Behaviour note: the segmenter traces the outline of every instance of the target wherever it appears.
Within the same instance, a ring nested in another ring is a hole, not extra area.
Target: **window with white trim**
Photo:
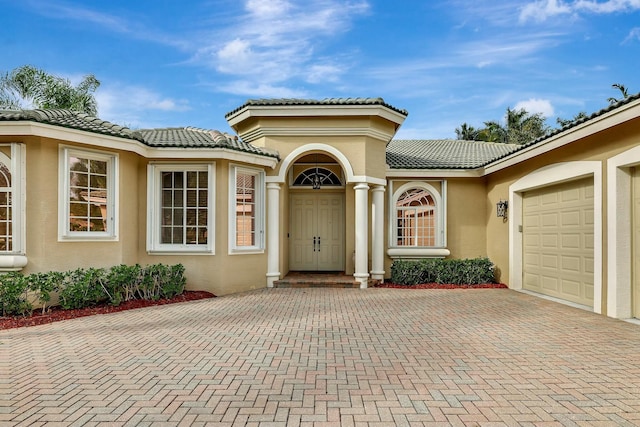
[[[24,197],[22,177],[24,173],[24,147],[16,142],[11,144],[0,144],[0,255],[17,254],[24,254]]]
[[[62,191],[59,209],[60,213],[59,234],[61,239],[70,240],[115,239],[117,235],[116,207],[117,203],[117,155],[101,152],[80,150],[64,146],[61,150],[61,185]]]
[[[148,252],[196,252],[213,254],[214,248],[214,164],[191,164],[185,165],[151,164],[148,169]]]
[[[441,196],[435,187],[427,183],[421,182],[412,182],[403,185],[395,191],[392,197],[392,222],[393,226],[391,247],[404,248],[438,248],[444,246],[444,222]]]
[[[264,247],[264,171],[232,165],[230,172],[230,246],[231,252],[252,251],[262,251]]]

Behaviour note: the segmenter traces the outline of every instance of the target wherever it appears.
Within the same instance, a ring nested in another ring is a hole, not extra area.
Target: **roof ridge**
[[[249,99],[242,105],[226,114],[225,117],[228,117],[249,106],[287,106],[316,105],[320,106],[327,105],[380,105],[407,116],[409,111],[397,108],[385,102],[382,97],[328,97],[320,100],[307,98],[267,98]]]

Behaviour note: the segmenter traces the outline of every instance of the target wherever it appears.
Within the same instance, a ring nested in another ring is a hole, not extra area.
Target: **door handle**
[[[313,250],[315,253],[316,249],[316,238],[314,235],[313,240]]]
[[[318,251],[319,253],[321,249],[320,238],[321,237],[318,237]]]

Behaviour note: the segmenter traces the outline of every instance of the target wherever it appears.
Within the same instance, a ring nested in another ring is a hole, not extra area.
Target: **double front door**
[[[345,239],[344,212],[344,195],[339,193],[315,193],[305,193],[291,194],[290,200],[291,208],[289,241],[290,239],[290,271],[343,271],[345,259],[344,250]]]

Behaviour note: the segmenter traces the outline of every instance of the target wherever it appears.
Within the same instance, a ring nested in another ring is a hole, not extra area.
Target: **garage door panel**
[[[583,258],[576,256],[562,256],[562,260],[561,267],[564,271],[571,272],[580,273],[583,269]]]
[[[565,233],[560,236],[562,243],[560,249],[563,250],[580,250],[584,246],[582,243],[582,235],[575,233],[569,234],[571,233]]]
[[[542,207],[557,204],[559,195],[556,193],[550,194],[552,193],[546,193],[548,194],[543,194],[538,205]]]
[[[543,227],[554,227],[558,226],[559,222],[558,214],[556,213],[547,213],[549,214],[545,214],[541,215],[540,220],[542,228]]]
[[[542,291],[547,291],[547,292],[551,291],[556,294],[559,288],[559,281],[556,277],[548,276],[542,276],[541,279],[541,285]]]
[[[542,256],[542,262],[541,264],[543,268],[546,268],[557,269],[559,265],[559,256],[555,255],[546,254]]]
[[[593,257],[594,245],[593,180],[588,178],[538,189],[523,195],[523,288],[586,305],[593,305]]]
[[[580,299],[583,295],[582,291],[583,289],[582,283],[578,281],[562,280],[561,285],[562,283],[561,293],[573,296]]]
[[[578,227],[582,224],[581,217],[581,212],[577,210],[567,211],[561,214],[561,223],[563,227]]]

